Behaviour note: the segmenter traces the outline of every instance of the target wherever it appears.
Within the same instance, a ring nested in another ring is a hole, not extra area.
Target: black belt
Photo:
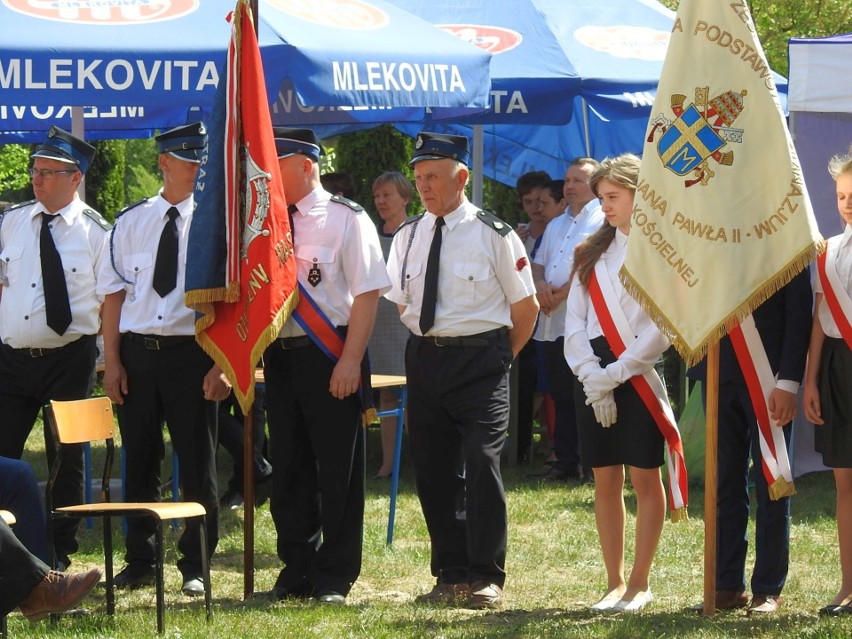
[[[465,346],[472,347],[480,347],[490,345],[509,333],[505,327],[477,334],[465,336],[419,336],[412,333],[414,339],[441,347]]]
[[[60,347],[48,348],[15,348],[2,344],[4,348],[17,354],[24,355],[34,358],[40,358],[54,355],[77,344],[83,336],[82,336],[71,342]]]
[[[149,350],[167,350],[195,342],[195,336],[173,336],[145,335],[129,332],[124,334],[125,339],[133,343],[142,345]]]
[[[312,345],[313,341],[308,335],[299,336],[284,338],[278,338],[275,342],[281,349],[288,350],[304,348]]]

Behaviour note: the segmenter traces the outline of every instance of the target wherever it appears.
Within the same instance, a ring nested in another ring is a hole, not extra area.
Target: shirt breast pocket
[[[125,278],[130,281],[135,283],[137,278],[148,276],[153,277],[149,270],[153,268],[155,261],[154,254],[150,252],[144,253],[136,253],[125,256],[123,260],[124,264]]]
[[[311,245],[296,246],[296,256],[300,263],[300,272],[304,269],[308,269],[308,282],[315,286],[328,277],[332,277],[332,266],[335,261],[336,255],[335,249],[330,247]],[[316,285],[313,282],[311,271],[316,274]]]
[[[4,248],[0,256],[0,285],[6,286],[12,281],[14,281],[15,277],[18,273],[21,262],[21,258],[24,252],[24,245],[11,245]]]
[[[474,309],[484,302],[487,294],[488,281],[493,277],[490,267],[487,262],[477,261],[457,261],[453,263],[450,292],[454,299],[465,309]]]
[[[87,275],[93,277],[93,265],[85,256],[65,255],[61,256],[63,269],[67,280],[74,278],[78,278]]]

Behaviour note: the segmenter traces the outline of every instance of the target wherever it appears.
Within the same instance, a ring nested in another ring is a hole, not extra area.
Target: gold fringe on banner
[[[696,365],[705,357],[710,346],[718,342],[729,332],[728,327],[733,322],[738,322],[750,314],[762,303],[783,287],[825,251],[825,241],[821,240],[805,248],[774,276],[749,295],[747,299],[723,320],[716,325],[694,349],[689,346],[664,312],[658,307],[650,296],[632,276],[629,272],[622,268],[619,274],[620,280],[627,291],[640,305],[665,336],[669,339],[688,367]]]

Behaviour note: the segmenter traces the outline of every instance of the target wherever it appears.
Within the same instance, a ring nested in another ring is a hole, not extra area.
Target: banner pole
[[[255,489],[253,457],[254,451],[254,440],[253,417],[254,408],[252,405],[244,416],[243,459],[243,493],[244,515],[244,600],[249,600],[254,592],[254,513]]]
[[[706,367],[705,438],[705,498],[704,507],[705,529],[704,568],[704,591],[703,616],[715,615],[716,599],[717,503],[718,445],[719,364],[719,346],[718,342],[708,349]]]

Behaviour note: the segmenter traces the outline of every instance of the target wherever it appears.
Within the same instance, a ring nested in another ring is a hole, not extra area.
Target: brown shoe
[[[25,600],[19,604],[20,610],[29,621],[34,622],[43,619],[52,613],[62,612],[75,607],[83,600],[100,580],[103,572],[99,569],[94,569],[87,572],[69,573],[62,573],[51,570],[48,574],[30,593]]]
[[[500,609],[503,604],[503,592],[500,586],[484,581],[476,581],[471,586],[471,593],[468,608],[473,609]]]
[[[756,615],[766,615],[775,613],[779,608],[781,601],[781,595],[763,594],[755,593],[748,607],[747,612],[747,616]]]
[[[420,595],[415,598],[416,603],[436,605],[442,605],[453,606],[466,604],[470,596],[470,586],[466,583],[451,584],[449,583],[438,583],[430,592]]]
[[[749,599],[745,591],[722,590],[717,590],[715,594],[716,604],[715,609],[720,611],[737,609],[746,607],[749,603]],[[702,614],[704,610],[703,602],[689,608],[693,611]]]

